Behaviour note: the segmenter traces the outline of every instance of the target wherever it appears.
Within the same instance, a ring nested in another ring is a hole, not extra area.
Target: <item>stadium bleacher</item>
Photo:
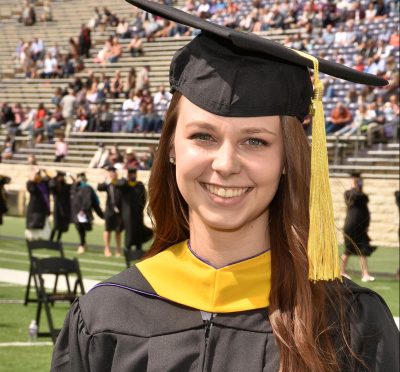
[[[109,37],[115,34],[115,27],[110,26],[98,28],[92,31],[92,57],[84,59],[85,69],[69,78],[42,79],[38,78],[27,78],[12,58],[20,39],[29,40],[34,37],[42,38],[47,48],[57,44],[62,54],[67,51],[69,38],[78,36],[82,24],[86,24],[93,15],[93,7],[108,7],[114,14],[128,19],[134,15],[134,9],[124,1],[116,2],[109,0],[81,2],[77,0],[65,1],[59,0],[52,3],[53,22],[38,22],[33,26],[24,26],[18,22],[22,9],[1,0],[0,26],[4,41],[0,47],[0,102],[20,103],[24,106],[36,107],[40,103],[44,103],[48,109],[53,109],[51,99],[56,88],[60,87],[65,88],[78,76],[84,80],[91,71],[97,76],[103,73],[111,78],[118,69],[125,79],[131,67],[139,68],[147,65],[151,66],[150,75],[150,90],[153,94],[160,85],[168,86],[168,71],[170,59],[174,52],[190,40],[191,36],[169,37],[157,38],[151,42],[143,38],[144,55],[132,58],[127,51],[129,39],[120,39],[124,52],[116,63],[98,64],[93,59]],[[380,153],[367,153],[376,149],[367,148],[364,134],[346,137],[328,136],[328,150],[332,175],[343,175],[352,170],[367,170],[371,174],[380,174],[384,177],[394,177],[398,174],[399,156],[390,152],[390,148],[385,142]],[[133,146],[139,153],[147,151],[148,140],[156,146],[159,134],[150,134],[146,138],[133,134],[84,132],[74,133],[67,140],[69,147],[69,154],[62,165],[83,166],[93,154],[100,140],[108,145],[120,144],[123,148]],[[49,144],[38,144],[34,149],[29,133],[25,131],[15,137],[17,151],[13,154],[13,158],[4,162],[17,163],[26,161],[26,155],[33,152],[36,156],[39,164],[54,165],[52,161],[53,146]],[[371,22],[364,22],[362,26],[356,22],[354,32],[362,32],[361,27],[366,27],[370,35],[378,38],[383,31],[387,34],[396,31],[399,19],[395,1],[390,1],[386,4],[390,10],[388,17]],[[357,52],[356,45],[347,45],[339,48],[311,42],[307,47],[309,52],[318,55],[322,53],[325,58],[337,58],[337,49],[346,61],[351,61]],[[336,93],[334,97],[325,97],[324,108],[327,117],[339,100],[343,99],[351,87],[360,92],[359,86],[338,80],[332,85]],[[279,42],[284,42],[285,38],[304,32],[304,27],[290,27],[283,29],[271,29],[261,32],[261,35]],[[114,128],[121,128],[129,116],[120,109],[125,98],[106,98],[114,114],[114,120],[121,123]],[[253,10],[252,2],[248,0],[239,1],[238,16],[244,18]],[[0,145],[6,138],[7,132],[3,126],[0,133]],[[354,116],[358,104],[349,102],[348,107]],[[38,15],[41,10],[42,2],[36,0],[35,5]],[[263,0],[262,7],[272,6],[275,2]],[[218,23],[224,23],[224,18],[220,16],[211,20]],[[399,49],[393,51],[393,56],[398,59]],[[362,5],[367,6],[368,1],[361,1]],[[184,6],[183,2],[178,2],[177,6]],[[300,6],[300,17],[303,10]]]

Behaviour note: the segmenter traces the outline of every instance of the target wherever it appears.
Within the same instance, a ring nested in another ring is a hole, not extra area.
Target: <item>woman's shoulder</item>
[[[399,369],[399,331],[392,315],[386,303],[382,297],[371,289],[361,287],[349,280],[345,280],[343,286],[346,300],[349,305],[347,314],[349,323],[349,334],[352,350],[361,358],[363,362],[370,370],[379,371],[394,371]]]
[[[343,291],[345,302],[348,306],[348,313],[350,320],[350,324],[353,330],[357,330],[360,334],[381,335],[385,332],[394,331],[398,334],[398,330],[391,312],[384,299],[377,293],[371,289],[360,286],[348,279],[344,279],[343,286]]]
[[[143,337],[150,337],[155,335],[172,333],[196,327],[201,319],[199,314],[194,314],[194,310],[186,308],[168,301],[160,297],[156,293],[137,268],[133,266],[117,275],[98,284],[87,294],[80,297],[78,306],[81,318],[85,324],[87,330],[91,335],[103,332],[109,332],[117,334],[125,334]]]

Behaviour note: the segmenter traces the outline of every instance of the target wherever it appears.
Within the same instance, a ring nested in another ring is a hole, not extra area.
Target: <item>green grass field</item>
[[[52,346],[3,346],[2,343],[13,342],[28,342],[27,332],[30,321],[35,318],[36,305],[32,303],[25,307],[20,301],[24,298],[25,286],[6,283],[0,279],[0,372],[40,372],[49,370]],[[357,258],[350,259],[349,268],[355,282],[368,287],[380,293],[388,304],[394,316],[399,316],[399,282],[395,277],[395,273],[399,267],[399,250],[380,247],[369,260],[370,272],[377,277],[376,282],[368,283],[361,283]],[[5,225],[0,226],[0,268],[28,271],[28,257],[24,238],[24,220],[20,218],[5,217]],[[125,269],[125,261],[121,258],[104,258],[102,250],[102,226],[95,225],[93,229],[88,235],[89,252],[79,258],[82,273],[84,278],[89,279],[103,280]],[[72,225],[69,232],[63,238],[66,257],[78,257],[75,252],[77,247],[78,235]],[[51,309],[56,327],[61,327],[69,305],[58,303]],[[44,316],[40,331],[46,331],[46,320]],[[40,341],[50,341],[50,338],[40,338]],[[9,301],[15,299],[15,304]],[[18,240],[9,237],[18,237]]]

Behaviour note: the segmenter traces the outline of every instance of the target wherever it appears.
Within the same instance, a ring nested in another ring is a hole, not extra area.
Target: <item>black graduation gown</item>
[[[54,178],[49,181],[49,185],[50,191],[53,196],[54,205],[53,206],[53,228],[57,230],[61,230],[63,232],[68,232],[71,217],[70,194],[71,185],[64,182],[59,182]]]
[[[10,182],[10,178],[6,176],[0,175],[0,224],[4,223],[3,222],[3,214],[5,214],[8,210],[7,205],[6,196],[4,188],[4,185]]]
[[[45,224],[46,217],[48,217],[50,213],[50,207],[48,201],[45,200],[45,198],[40,189],[39,184],[31,180],[27,181],[27,189],[30,195],[30,197],[27,209],[26,222],[26,229],[42,229]],[[42,179],[40,183],[44,189],[49,197],[48,179]]]
[[[373,250],[369,243],[370,241],[368,234],[368,229],[370,222],[370,213],[368,207],[369,200],[367,195],[362,192],[355,189],[351,189],[346,191],[344,196],[347,207],[347,213],[344,225],[344,231],[345,235],[344,238],[346,250],[346,254],[353,254],[358,255],[361,253],[364,256],[370,256]],[[354,247],[354,242],[360,251]]]
[[[111,183],[103,183],[99,183],[97,187],[98,191],[107,193],[106,205],[104,213],[105,225],[105,231],[117,231],[119,232],[123,230],[123,226],[122,219],[120,211],[120,203],[121,195],[120,197],[121,189],[117,188],[115,184]]]
[[[93,209],[100,218],[104,218],[103,212],[100,206],[99,200],[92,187],[88,185],[81,187],[80,183],[74,183],[71,187],[70,197],[71,207],[71,216],[72,222],[76,224],[80,224],[78,218],[78,214],[81,210],[86,214],[88,221],[82,224],[88,232],[92,227],[93,215],[92,211]]]
[[[143,214],[146,203],[146,192],[144,184],[138,180],[134,186],[130,186],[128,181],[126,179],[122,179],[117,182],[117,187],[120,191],[121,200],[120,205],[121,214],[125,231],[125,247],[129,248],[133,245],[141,244],[149,240],[152,236],[152,230],[145,226],[143,219],[144,218]]]
[[[51,372],[77,371],[82,372],[94,371],[99,372],[113,371],[118,372],[201,372],[277,372],[279,368],[279,353],[268,317],[266,309],[261,309],[232,313],[218,314],[210,321],[203,322],[200,311],[168,301],[159,297],[137,268],[133,267],[108,280],[77,300],[72,306],[56,343],[53,355]],[[346,280],[344,286],[353,310],[349,310],[351,346],[372,372],[399,371],[399,358],[398,331],[390,311],[379,295]],[[348,355],[342,355],[343,371],[367,371],[361,367],[355,367]]]

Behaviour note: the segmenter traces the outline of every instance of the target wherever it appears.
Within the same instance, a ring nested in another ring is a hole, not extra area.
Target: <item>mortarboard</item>
[[[56,176],[64,176],[65,178],[66,174],[64,171],[59,170],[56,171]]]
[[[201,30],[200,34],[175,53],[170,66],[170,79],[171,91],[178,91],[193,103],[205,110],[217,115],[241,117],[279,115],[295,116],[302,122],[309,112],[313,117],[310,193],[310,226],[308,242],[309,279],[313,281],[341,278],[330,188],[324,117],[322,102],[323,86],[319,78],[319,71],[332,76],[349,81],[374,86],[383,86],[387,84],[386,80],[375,75],[363,73],[340,64],[312,56],[306,53],[288,48],[276,42],[263,38],[251,33],[246,33],[212,23],[172,7],[146,0],[125,0],[131,4],[158,16]],[[308,68],[313,68],[313,83]]]
[[[128,174],[135,173],[137,173],[137,168],[128,168],[127,170]]]

